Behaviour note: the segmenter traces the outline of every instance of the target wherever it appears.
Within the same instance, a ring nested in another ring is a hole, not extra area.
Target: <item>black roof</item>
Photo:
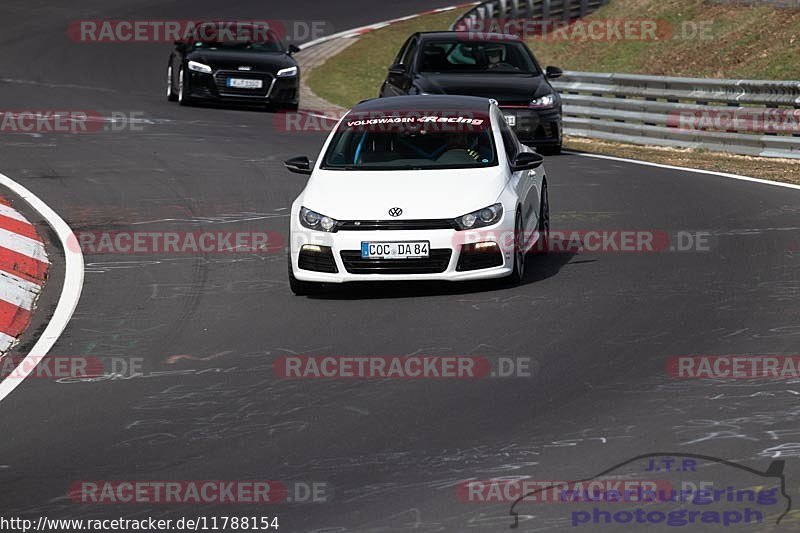
[[[409,112],[420,111],[432,111],[445,109],[449,111],[470,111],[482,113],[489,112],[490,99],[471,96],[449,95],[410,95],[382,98],[377,98],[361,102],[351,109],[355,112],[376,111]]]

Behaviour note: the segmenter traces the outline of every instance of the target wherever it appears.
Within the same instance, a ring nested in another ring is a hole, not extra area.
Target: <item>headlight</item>
[[[208,74],[212,74],[212,70],[210,66],[194,61],[189,61],[188,66],[189,70]]]
[[[459,230],[468,230],[493,225],[499,221],[503,214],[503,209],[502,204],[498,203],[482,209],[466,214],[455,219],[457,225]]]
[[[301,207],[300,214],[300,222],[302,226],[314,230],[328,232],[335,232],[337,228],[338,222],[334,219],[303,207]]]
[[[534,99],[530,103],[530,108],[549,108],[554,106],[555,102],[555,94],[548,94]]]
[[[277,77],[292,77],[297,75],[298,69],[296,66],[292,66],[287,68],[281,69],[277,72]]]

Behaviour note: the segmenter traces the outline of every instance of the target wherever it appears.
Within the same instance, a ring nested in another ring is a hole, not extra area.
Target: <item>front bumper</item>
[[[251,71],[242,72],[218,70],[211,74],[189,71],[190,76],[189,80],[188,95],[194,100],[218,101],[248,103],[270,103],[290,105],[297,104],[299,100],[299,76],[277,78],[272,73]],[[248,89],[227,87],[228,78],[236,78],[261,80],[263,86],[258,89]]]
[[[506,217],[494,226],[471,231],[459,231],[447,229],[434,230],[344,231],[333,233],[308,230],[300,225],[295,214],[291,230],[290,258],[295,278],[302,281],[332,283],[397,280],[410,281],[432,280],[439,281],[462,281],[498,278],[509,275],[513,269],[513,219],[509,225]],[[361,242],[384,242],[388,241],[430,241],[430,255],[429,260],[405,259],[379,261],[360,259]],[[474,270],[463,270],[465,262],[460,260],[466,246],[476,242],[496,242],[498,246],[497,254],[500,265]],[[302,262],[306,268],[300,268],[300,250],[306,244],[330,248],[336,272],[320,272],[306,269],[314,263],[304,255]]]
[[[516,124],[512,127],[521,143],[531,146],[554,146],[562,143],[562,114],[560,108],[537,110],[519,106],[501,106],[500,110],[505,115],[514,115]]]

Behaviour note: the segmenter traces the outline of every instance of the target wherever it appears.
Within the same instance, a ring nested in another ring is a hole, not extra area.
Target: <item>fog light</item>
[[[323,252],[323,247],[316,245],[311,244],[307,244],[302,246],[301,252],[304,252],[319,253]]]
[[[473,248],[475,252],[497,251],[498,247],[497,243],[493,242],[481,242],[477,243],[474,243]]]

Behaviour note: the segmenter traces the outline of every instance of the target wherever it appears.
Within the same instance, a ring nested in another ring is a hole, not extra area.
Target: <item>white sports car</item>
[[[519,142],[494,101],[478,97],[423,95],[376,99],[360,103],[345,115],[329,135],[317,161],[312,163],[307,157],[297,157],[284,162],[290,171],[311,176],[305,188],[293,204],[291,212],[289,275],[291,289],[297,294],[309,294],[321,283],[382,280],[468,280],[507,277],[515,283],[523,278],[526,255],[535,248],[546,252],[549,227],[549,206],[543,158]]]

